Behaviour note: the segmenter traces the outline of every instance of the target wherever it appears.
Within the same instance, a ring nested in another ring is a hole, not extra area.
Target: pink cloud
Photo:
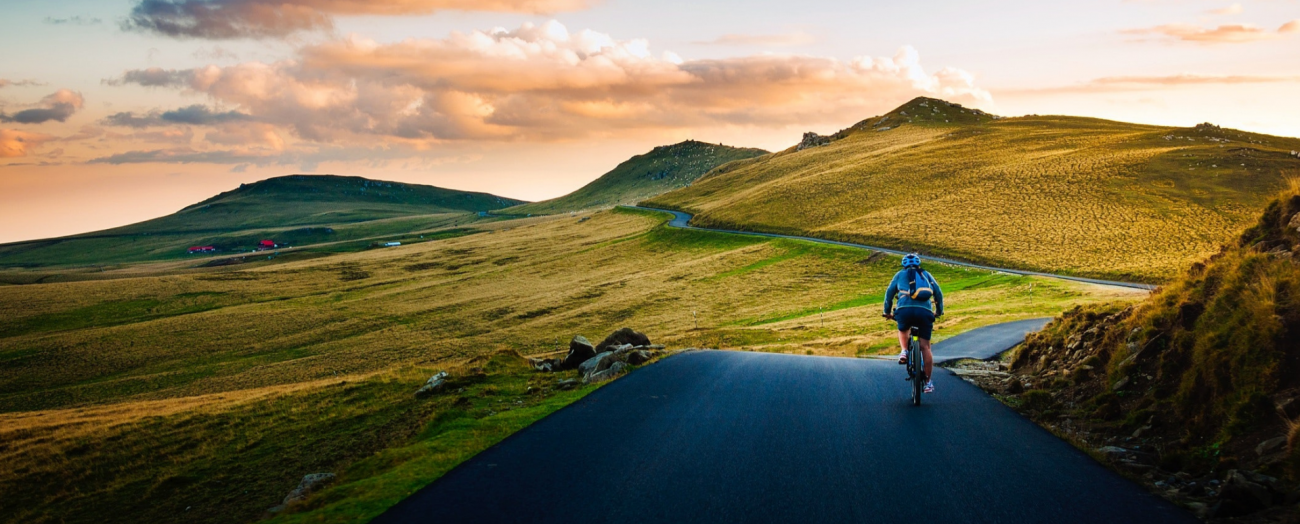
[[[201,94],[256,121],[277,126],[305,141],[348,145],[373,144],[376,139],[417,148],[444,141],[465,140],[549,141],[644,131],[732,125],[774,127],[845,121],[847,115],[868,116],[919,94],[976,104],[992,100],[967,72],[951,68],[928,74],[915,50],[906,47],[893,57],[861,57],[846,61],[820,57],[769,54],[714,60],[684,61],[670,53],[654,54],[645,40],[621,40],[590,30],[571,32],[557,21],[538,25],[527,23],[517,29],[456,33],[442,39],[411,39],[389,45],[357,37],[304,47],[294,59],[273,63],[251,62],[225,67],[209,66],[197,69],[128,71],[115,82],[170,87]]]
[[[1174,40],[1202,44],[1219,44],[1246,43],[1274,39],[1283,35],[1300,31],[1300,19],[1285,24],[1276,31],[1271,31],[1248,24],[1226,24],[1211,28],[1181,23],[1169,24],[1147,28],[1124,30],[1123,34],[1142,36],[1152,35]]]
[[[80,93],[66,89],[62,89],[43,98],[35,107],[9,114],[0,111],[0,122],[27,124],[38,124],[50,121],[64,122],[84,106],[84,99]]]
[[[1300,83],[1300,76],[1270,75],[1219,75],[1178,74],[1157,76],[1120,76],[1096,78],[1079,84],[1040,88],[995,90],[1001,94],[1029,94],[1087,93],[1137,91],[1185,86],[1206,85],[1233,85],[1287,83]]]
[[[0,158],[13,158],[26,156],[45,143],[56,139],[56,137],[46,134],[7,129],[0,129]]]

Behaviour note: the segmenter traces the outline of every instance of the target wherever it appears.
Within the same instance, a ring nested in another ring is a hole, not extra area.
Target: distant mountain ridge
[[[585,186],[567,195],[555,199],[512,207],[504,212],[518,214],[550,214],[630,204],[691,184],[710,170],[731,162],[770,154],[762,149],[734,147],[688,140],[675,144],[656,147],[649,152],[631,158]]]
[[[1300,140],[1245,132],[1204,124],[1189,128],[1142,125],[1080,117],[1052,116],[1001,117],[924,96],[828,136],[808,134],[800,144],[777,153],[725,166],[684,187],[648,200],[645,205],[694,213],[694,225],[814,236],[905,249],[1002,266],[1119,280],[1157,282],[1170,278],[1192,262],[1215,252],[1221,242],[1249,223],[1289,176],[1300,173],[1300,160],[1290,153],[1300,148]]]
[[[425,185],[375,180],[352,176],[318,175],[288,175],[245,184],[165,216],[116,228],[65,237],[0,245],[0,267],[35,267],[66,264],[97,264],[160,260],[185,256],[187,247],[215,245],[220,253],[253,244],[263,237],[298,245],[345,240],[378,235],[390,235],[437,226],[448,217],[482,211],[493,211],[525,202],[485,193],[460,191]],[[447,219],[449,225],[470,221]]]

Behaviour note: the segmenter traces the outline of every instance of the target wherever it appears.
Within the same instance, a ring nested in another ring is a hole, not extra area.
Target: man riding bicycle
[[[902,350],[899,356],[899,364],[907,364],[909,340],[909,332],[918,338],[924,361],[924,393],[932,393],[935,389],[930,379],[933,363],[930,341],[935,320],[944,313],[943,297],[938,283],[928,272],[921,268],[920,257],[914,253],[903,256],[902,263],[903,269],[894,275],[885,294],[884,305],[884,317],[896,321]],[[931,311],[931,298],[934,302],[934,309]],[[894,309],[895,298],[899,305]]]

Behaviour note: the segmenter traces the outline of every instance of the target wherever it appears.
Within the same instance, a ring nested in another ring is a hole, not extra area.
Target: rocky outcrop
[[[582,335],[577,335],[571,341],[569,347],[569,352],[561,363],[561,369],[573,369],[587,360],[595,356],[598,352],[594,346]]]
[[[280,511],[291,504],[305,500],[308,496],[324,487],[333,481],[337,476],[333,473],[325,472],[305,475],[300,482],[298,486],[294,489],[285,497],[280,505],[270,508],[269,511],[273,513]]]
[[[832,141],[830,136],[823,136],[813,132],[806,132],[797,147],[797,151],[828,144]]]
[[[624,362],[620,361],[616,361],[606,369],[584,376],[584,382],[590,384],[604,382],[612,379],[623,373],[628,365]]]
[[[570,341],[568,354],[561,358],[539,359],[529,359],[530,365],[537,371],[551,372],[574,369],[587,360],[596,355],[597,351],[590,341],[581,335],[577,335]]]
[[[445,388],[449,374],[445,371],[441,371],[428,379],[424,385],[419,389],[415,393],[417,397],[425,397],[441,391]]]
[[[599,344],[595,346],[595,352],[600,353],[609,350],[615,346],[625,345],[636,346],[647,346],[651,344],[650,339],[645,335],[629,328],[625,327],[619,329],[612,333]]]

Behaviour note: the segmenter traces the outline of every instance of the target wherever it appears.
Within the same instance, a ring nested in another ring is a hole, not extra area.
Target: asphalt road
[[[894,522],[1135,523],[1196,522],[1190,515],[1115,474],[969,384],[945,372],[936,372],[937,393],[926,396],[923,406],[912,407],[902,367],[888,361],[705,350],[674,356],[620,378],[469,460],[375,519],[376,523],[579,522],[644,523],[745,522]],[[992,326],[936,344],[940,358],[958,354],[994,355],[1035,326],[1034,321]]]
[[[688,225],[693,215],[684,212],[637,206],[627,206],[632,208],[671,213],[675,217],[668,223],[671,227],[773,238],[785,238],[878,251],[898,255],[904,255],[908,252],[881,247],[809,237],[757,232],[704,228]],[[1156,287],[1148,284],[1105,280],[996,267],[937,257],[927,256],[926,260],[934,261],[945,264],[1002,272],[1011,274],[1041,276],[1095,284],[1150,290]]]

